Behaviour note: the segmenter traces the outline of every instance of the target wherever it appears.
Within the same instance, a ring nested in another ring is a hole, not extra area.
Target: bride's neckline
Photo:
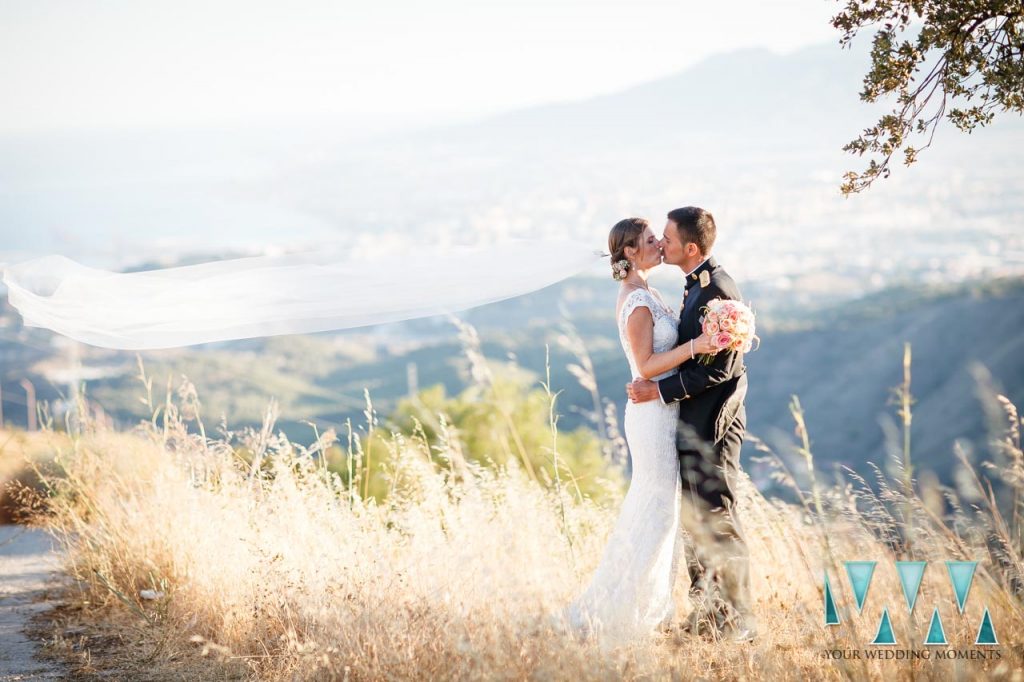
[[[623,297],[623,301],[636,291],[645,291],[653,299],[654,299],[663,310],[670,315],[675,315],[674,311],[667,305],[661,297],[660,294],[648,287],[637,285],[631,282],[622,282],[635,288]],[[618,312],[621,314],[622,307],[618,307]]]
[[[636,284],[632,282],[623,281],[623,285],[624,284],[634,287],[637,289],[646,291],[650,292],[651,290],[649,286]]]

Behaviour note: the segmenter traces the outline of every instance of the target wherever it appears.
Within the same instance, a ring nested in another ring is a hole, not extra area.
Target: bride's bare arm
[[[661,353],[653,353],[653,316],[648,308],[640,306],[631,312],[626,323],[626,333],[638,370],[643,378],[649,379],[676,367],[693,358],[694,354],[715,353],[716,349],[707,335],[703,334],[691,342],[687,341],[672,349]]]

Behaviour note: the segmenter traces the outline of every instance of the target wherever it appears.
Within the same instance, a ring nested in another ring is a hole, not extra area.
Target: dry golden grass
[[[875,485],[872,492],[855,478],[840,488],[805,485],[803,506],[763,498],[745,478],[740,489],[740,515],[751,552],[752,582],[762,634],[753,645],[715,642],[676,633],[610,651],[556,632],[548,618],[579,592],[596,566],[622,495],[601,507],[563,485],[541,486],[514,464],[502,469],[483,468],[461,457],[456,435],[436,453],[416,439],[393,439],[386,463],[391,492],[381,501],[365,499],[324,466],[320,454],[333,443],[330,433],[306,449],[273,435],[273,428],[207,439],[168,402],[153,420],[126,434],[83,421],[70,437],[51,433],[55,465],[44,520],[68,545],[67,570],[81,581],[77,600],[88,610],[133,620],[145,649],[139,679],[766,679],[1021,679],[1024,620],[1015,581],[1021,577],[1019,518],[1006,522],[982,500],[974,511],[946,489],[911,495],[897,483]],[[883,606],[889,606],[900,647],[920,651],[933,605],[941,610],[951,650],[996,650],[1000,656],[983,660],[832,660],[827,650],[868,650]],[[965,615],[957,613],[942,560],[981,560]],[[931,563],[912,618],[907,613],[892,562],[910,558]],[[864,614],[857,615],[842,567],[842,560],[879,561]],[[829,629],[823,625],[822,576],[827,568],[838,600],[843,624]],[[989,607],[1002,646],[982,648],[972,645],[983,607]],[[687,612],[684,577],[676,587],[679,615]],[[1007,461],[1020,470],[1019,435],[1014,455],[1011,433]],[[943,515],[934,495],[944,496],[954,512]],[[798,488],[793,476],[780,468],[779,479]],[[144,590],[163,592],[157,599],[141,598]]]
[[[0,523],[14,523],[31,513],[35,497],[31,492],[41,490],[42,486],[37,470],[41,467],[45,468],[53,456],[54,444],[62,438],[59,434],[52,432],[29,432],[13,429],[0,429]]]

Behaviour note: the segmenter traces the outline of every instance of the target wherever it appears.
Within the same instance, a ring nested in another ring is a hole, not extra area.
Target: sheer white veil
[[[256,256],[138,272],[122,273],[88,267],[62,256],[51,255],[4,267],[3,277],[11,304],[21,313],[26,326],[46,328],[94,346],[134,350],[167,348],[234,339],[343,329],[454,312],[535,291],[583,271],[597,262],[601,255],[591,247],[573,240],[512,240],[481,247],[406,247],[375,254],[352,253],[346,245],[334,244],[313,251],[279,256]]]

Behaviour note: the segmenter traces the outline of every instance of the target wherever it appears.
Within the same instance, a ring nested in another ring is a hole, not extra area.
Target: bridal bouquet
[[[746,353],[752,350],[754,342],[759,340],[755,333],[755,318],[751,309],[740,301],[716,299],[703,308],[702,331],[710,336],[719,350],[728,350]],[[697,359],[705,366],[713,361],[714,355],[704,354]]]

